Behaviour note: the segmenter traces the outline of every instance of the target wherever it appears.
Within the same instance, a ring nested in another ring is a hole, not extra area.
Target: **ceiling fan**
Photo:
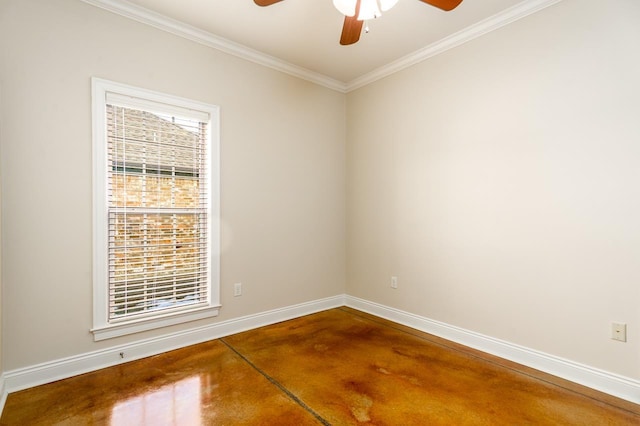
[[[380,9],[385,10],[389,10],[399,0],[333,0],[334,5],[345,17],[340,42],[341,45],[348,45],[356,43],[360,38],[364,22],[367,19],[376,18],[381,15]],[[447,11],[454,10],[463,0],[418,0],[443,10]],[[254,3],[260,6],[270,6],[283,0],[254,0]],[[364,8],[360,9],[363,4]]]

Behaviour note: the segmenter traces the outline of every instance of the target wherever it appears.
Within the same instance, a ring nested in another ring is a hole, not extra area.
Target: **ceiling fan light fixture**
[[[356,6],[357,0],[333,0],[333,4],[336,9],[342,14],[346,16],[355,16]]]
[[[381,12],[377,0],[361,0],[360,9],[359,14],[357,19],[363,21],[364,21],[380,17],[382,13]]]
[[[367,20],[380,17],[384,11],[390,10],[399,0],[361,0],[359,13],[357,17],[358,20]],[[356,13],[357,0],[333,0],[334,7],[342,14],[349,17],[353,17]]]

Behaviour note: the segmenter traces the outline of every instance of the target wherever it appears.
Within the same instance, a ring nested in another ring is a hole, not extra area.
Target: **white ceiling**
[[[358,43],[348,46],[340,46],[339,39],[344,18],[333,6],[331,0],[288,0],[266,7],[259,7],[251,0],[83,0],[87,2],[171,31],[215,46],[222,45],[223,49],[258,62],[319,82],[336,89],[348,90],[356,87],[480,35],[555,3],[560,0],[464,0],[454,11],[446,12],[416,0],[400,0],[396,6],[379,18],[369,22],[370,33],[362,35]]]

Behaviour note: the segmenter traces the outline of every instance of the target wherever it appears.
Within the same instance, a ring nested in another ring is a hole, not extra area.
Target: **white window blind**
[[[109,321],[118,320],[162,310],[168,310],[208,303],[208,251],[207,246],[208,206],[206,134],[208,126],[205,122],[152,113],[147,111],[107,104],[107,134],[109,171],[108,175],[109,281]]]
[[[219,229],[213,218],[217,216],[217,186],[213,186],[212,172],[217,172],[217,137],[211,123],[217,124],[217,109],[211,106],[94,78],[94,162],[94,180],[96,187],[94,206],[94,335],[97,340],[210,316],[217,314]]]

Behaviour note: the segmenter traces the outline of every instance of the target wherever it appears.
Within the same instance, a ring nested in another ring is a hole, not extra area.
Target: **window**
[[[93,78],[94,143],[94,326],[92,330],[95,341],[217,315],[219,306],[218,151],[218,107]]]

